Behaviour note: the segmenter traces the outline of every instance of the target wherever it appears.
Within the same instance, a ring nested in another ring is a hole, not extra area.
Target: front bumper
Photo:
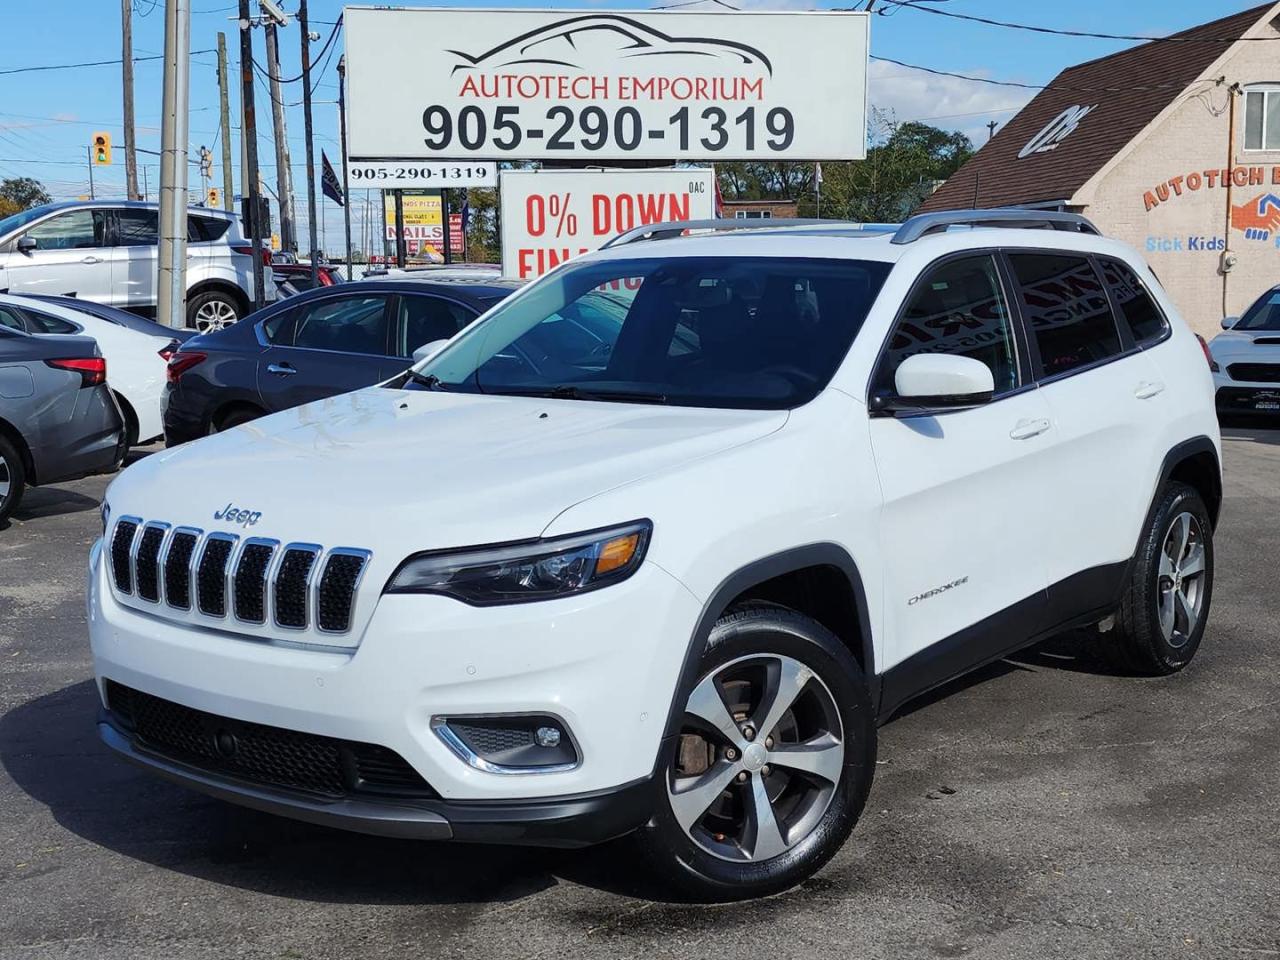
[[[692,593],[654,564],[646,563],[626,582],[574,598],[508,607],[474,608],[442,596],[382,595],[356,649],[321,649],[180,624],[118,604],[111,592],[99,543],[90,557],[89,626],[95,672],[105,705],[107,680],[208,714],[323,737],[378,745],[399,754],[426,782],[439,799],[318,800],[273,787],[245,783],[153,753],[107,716],[102,733],[109,746],[164,776],[247,805],[369,832],[540,843],[583,843],[614,836],[644,821],[650,809],[649,788],[687,645],[701,610]],[[434,717],[545,713],[562,719],[578,745],[580,762],[568,771],[504,774],[479,769],[460,758],[431,728]],[[575,827],[580,815],[599,822]]]
[[[1280,384],[1272,383],[1246,384],[1215,376],[1216,385],[1215,400],[1218,413],[1242,415],[1267,416],[1273,417],[1280,416]]]
[[[544,801],[484,801],[325,799],[213,774],[153,753],[140,744],[104,710],[97,727],[103,743],[124,759],[164,779],[238,805],[315,824],[372,835],[409,839],[444,840],[565,847],[574,847],[600,843],[628,833],[646,821],[654,808],[653,780],[647,779],[608,791]]]

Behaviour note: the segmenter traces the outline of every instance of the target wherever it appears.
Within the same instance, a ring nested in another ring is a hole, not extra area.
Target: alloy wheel
[[[219,300],[210,300],[200,305],[194,316],[194,326],[199,333],[207,333],[223,329],[237,322],[237,316],[233,307],[225,301]]]
[[[3,453],[0,453],[0,506],[8,498],[12,489],[12,477],[9,465]]]
[[[1203,613],[1206,582],[1206,551],[1203,531],[1198,518],[1189,512],[1181,512],[1173,518],[1161,546],[1157,584],[1157,601],[1160,626],[1165,640],[1175,648],[1184,646],[1192,635]]]
[[[720,859],[756,863],[781,855],[805,839],[821,821],[835,795],[844,768],[845,746],[840,715],[830,691],[813,670],[794,658],[770,654],[742,657],[715,669],[697,684],[687,703],[675,759],[667,779],[669,801],[676,820],[695,845]]]

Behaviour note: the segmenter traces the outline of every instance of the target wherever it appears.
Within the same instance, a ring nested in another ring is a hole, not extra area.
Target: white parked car
[[[1213,361],[1217,408],[1221,414],[1255,415],[1280,417],[1280,285],[1263,293],[1240,317],[1227,317],[1222,324],[1224,331],[1210,342],[1209,349]]]
[[[59,304],[26,297],[0,295],[0,325],[42,336],[89,336],[96,340],[102,355],[106,359],[108,384],[115,394],[125,420],[128,446],[148,442],[163,434],[161,403],[172,336],[163,333],[149,334],[114,323],[95,315]]]
[[[158,203],[102,200],[61,202],[32,208],[0,220],[0,289],[9,293],[69,296],[131,310],[151,310],[157,305]],[[188,212],[187,263],[187,325],[202,332],[226,326],[248,313],[253,301],[253,246],[242,234],[236,215],[212,208],[191,208]],[[268,265],[264,282],[265,300],[275,299]],[[269,264],[269,250],[259,252]]]
[[[1139,673],[1171,674],[1195,656],[1209,611],[1222,476],[1211,377],[1201,348],[1137,253],[1068,214],[974,211],[914,218],[897,231],[742,222],[644,228],[559,268],[490,310],[436,353],[393,381],[270,416],[137,463],[112,483],[89,571],[90,635],[107,745],[158,774],[229,800],[299,818],[383,835],[567,845],[634,833],[673,887],[713,900],[765,894],[792,885],[822,865],[845,841],[863,808],[875,769],[877,725],[921,692],[1069,626],[1094,626],[1098,651]],[[626,305],[610,343],[582,337],[572,316],[606,290]]]

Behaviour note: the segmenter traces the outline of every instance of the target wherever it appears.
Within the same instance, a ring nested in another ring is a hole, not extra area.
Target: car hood
[[[107,496],[113,512],[248,536],[366,548],[403,557],[413,551],[535,538],[565,509],[604,491],[765,436],[786,423],[786,411],[745,411],[409,391],[375,387],[297,407],[149,457],[130,467],[113,484]],[[650,507],[638,502],[632,515],[617,517],[619,522],[642,518]],[[230,507],[238,522],[214,516]]]
[[[1243,331],[1229,330],[1218,335],[1209,343],[1211,355],[1220,363],[1239,360],[1252,360],[1258,362],[1280,362],[1280,331]]]

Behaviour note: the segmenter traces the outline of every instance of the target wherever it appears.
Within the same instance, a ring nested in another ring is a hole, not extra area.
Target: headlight
[[[104,499],[100,507],[100,511],[102,526],[102,534],[105,538],[109,524],[111,511],[109,503]]]
[[[418,554],[404,561],[388,583],[386,593],[440,593],[477,606],[508,604],[555,598],[596,589],[627,579],[642,562],[653,525],[645,519],[613,528],[551,539],[469,549]]]

